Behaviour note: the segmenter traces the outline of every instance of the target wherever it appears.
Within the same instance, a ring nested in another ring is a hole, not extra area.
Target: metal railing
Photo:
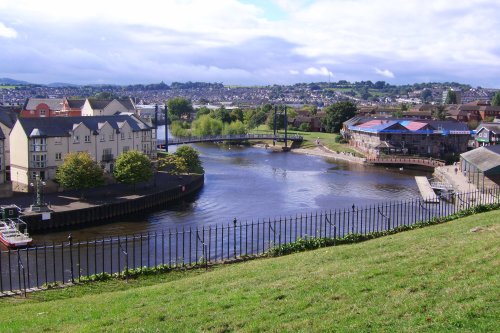
[[[286,138],[282,134],[275,136],[271,133],[272,134],[240,134],[224,135],[202,136],[192,136],[184,137],[168,138],[168,145],[172,145],[194,143],[207,142],[230,141],[260,140],[275,140],[282,141]],[[293,134],[291,135],[287,135],[287,140],[292,141],[296,141],[300,142],[303,141],[303,137],[299,135]],[[165,145],[165,140],[163,139],[157,139],[157,145]]]
[[[94,275],[104,273],[126,276],[131,269],[162,267],[169,269],[214,263],[260,255],[277,246],[295,241],[300,238],[328,238],[339,239],[349,234],[367,234],[428,221],[438,217],[445,217],[464,209],[470,208],[483,204],[500,204],[500,188],[496,187],[481,192],[457,193],[452,196],[452,201],[442,200],[437,204],[430,204],[421,199],[383,203],[361,207],[353,206],[349,208],[270,219],[242,222],[235,219],[229,223],[193,228],[171,229],[133,235],[104,237],[92,240],[74,241],[70,235],[67,240],[59,243],[38,245],[22,249],[0,251],[0,295],[19,294],[31,289],[35,290],[54,283],[67,284]]]

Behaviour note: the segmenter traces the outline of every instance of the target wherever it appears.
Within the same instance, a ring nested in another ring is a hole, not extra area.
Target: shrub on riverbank
[[[276,258],[252,261],[233,265],[212,267],[207,274],[202,270],[156,274],[133,280],[112,280],[27,295],[28,299],[12,298],[0,300],[0,331],[93,331],[97,330],[189,331],[381,331],[415,332],[422,331],[495,331],[499,314],[496,288],[499,275],[497,267],[498,255],[493,249],[497,248],[500,211],[498,210],[443,224],[390,236],[355,245],[327,248]]]

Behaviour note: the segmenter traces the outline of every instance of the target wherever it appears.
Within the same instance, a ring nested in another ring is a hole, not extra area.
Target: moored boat
[[[26,226],[25,222],[19,219],[7,219],[5,220],[0,220],[0,242],[6,246],[10,248],[16,248],[28,246],[32,243],[32,239],[29,235],[25,227],[23,233],[20,229],[20,226]]]
[[[2,218],[0,221],[0,242],[9,248],[16,248],[28,246],[32,243],[32,239],[29,235],[27,231],[27,224],[19,218],[21,210],[18,206],[14,205],[8,205],[4,206],[0,206],[0,210]]]

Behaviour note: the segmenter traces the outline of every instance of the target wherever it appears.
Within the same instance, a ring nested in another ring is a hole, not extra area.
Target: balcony
[[[47,162],[43,161],[32,161],[31,164],[31,168],[46,168],[47,166]]]
[[[102,157],[101,161],[104,162],[109,162],[114,160],[114,155],[112,154],[103,154]]]
[[[45,144],[34,144],[36,145],[31,145],[31,152],[46,152],[47,150],[47,145]]]

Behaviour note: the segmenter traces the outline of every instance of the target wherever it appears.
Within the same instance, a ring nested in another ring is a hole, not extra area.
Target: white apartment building
[[[104,116],[113,115],[121,113],[136,113],[135,105],[131,98],[122,99],[104,100],[99,100],[88,98],[85,102],[82,108],[81,115],[84,116]]]
[[[57,167],[63,163],[65,155],[71,152],[88,152],[103,168],[107,172],[112,173],[116,157],[122,153],[131,150],[141,151],[151,158],[156,158],[156,129],[133,115],[114,115],[112,116],[96,116],[37,118],[19,118],[15,124],[10,134],[11,146],[11,159],[10,157],[12,187],[14,191],[28,192],[30,184],[37,175],[44,180],[54,180]]]
[[[10,181],[10,133],[13,126],[17,119],[17,116],[15,112],[8,109],[0,107],[0,184]]]

